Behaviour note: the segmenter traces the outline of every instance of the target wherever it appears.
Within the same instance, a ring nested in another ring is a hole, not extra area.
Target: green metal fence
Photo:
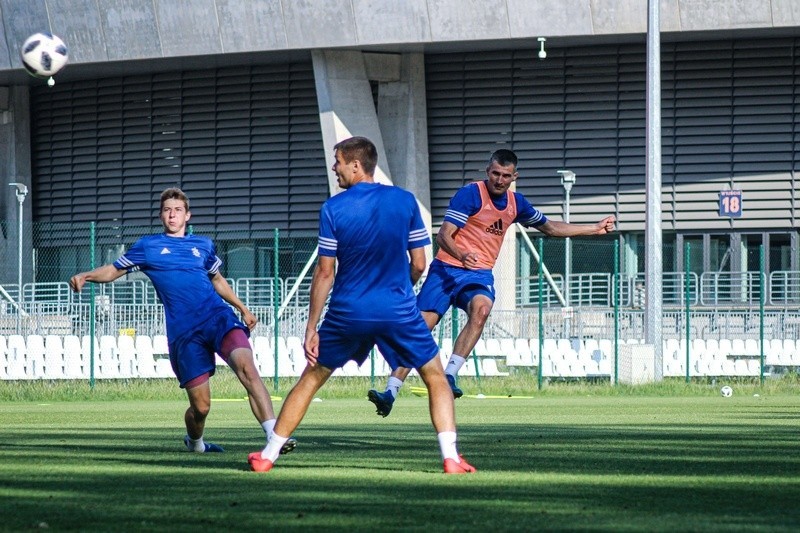
[[[518,231],[506,244],[495,268],[497,301],[467,371],[481,377],[498,377],[511,373],[529,373],[539,387],[551,380],[585,379],[617,382],[622,374],[620,354],[646,342],[643,247],[630,247],[616,235],[600,239],[549,239],[534,231]],[[720,376],[762,379],[800,367],[800,311],[800,272],[765,272],[763,248],[742,257],[741,263],[752,269],[738,272],[723,268],[704,273],[688,243],[681,252],[665,246],[661,297],[663,303],[662,344],[652,349],[661,355],[663,377],[687,380]],[[148,279],[137,272],[105,285],[88,285],[80,295],[70,292],[67,281],[73,274],[115,261],[141,235],[161,232],[160,226],[138,227],[87,222],[80,224],[34,224],[32,254],[26,260],[22,287],[5,282],[0,293],[0,336],[151,337],[165,335],[163,310]],[[317,235],[300,236],[272,229],[257,237],[195,225],[190,231],[212,237],[223,262],[222,272],[240,298],[260,320],[252,338],[263,339],[272,361],[263,365],[263,372],[273,377],[296,374],[303,361],[298,343],[305,329],[311,273],[316,257]],[[446,355],[466,318],[461,310],[446,314],[433,332]],[[371,363],[370,372],[387,373],[380,361]],[[349,368],[353,376],[366,370]],[[32,377],[26,366],[24,377]]]

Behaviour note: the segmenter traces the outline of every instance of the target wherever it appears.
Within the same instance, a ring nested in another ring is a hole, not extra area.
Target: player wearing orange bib
[[[456,339],[445,373],[455,398],[460,398],[463,394],[456,384],[456,376],[475,346],[482,333],[495,299],[494,280],[492,270],[500,251],[505,233],[511,225],[518,222],[527,227],[533,227],[548,236],[560,238],[609,234],[614,228],[615,220],[613,216],[606,217],[595,224],[583,225],[549,220],[520,194],[510,190],[510,186],[517,178],[517,156],[511,150],[501,149],[492,154],[486,169],[486,179],[463,187],[452,197],[436,239],[439,249],[417,298],[418,306],[428,326],[432,330],[452,304],[467,312],[468,320]],[[399,367],[393,370],[384,393],[373,389],[368,392],[368,399],[376,405],[378,415],[387,416],[391,411],[394,400],[410,370]]]

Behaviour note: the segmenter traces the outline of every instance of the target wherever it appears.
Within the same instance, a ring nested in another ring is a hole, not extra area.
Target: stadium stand
[[[91,377],[92,345],[88,336],[48,334],[11,335],[0,335],[0,380],[85,379]],[[94,337],[94,377],[101,379],[174,378],[168,357],[169,347],[165,336],[119,334]],[[614,364],[613,339],[602,338],[570,339],[546,338],[543,343],[543,362],[542,375],[548,378],[579,379],[611,378]],[[690,345],[690,377],[758,377],[761,370],[761,348],[756,338],[739,336],[731,338],[694,338]],[[477,344],[460,375],[467,376],[505,376],[517,371],[535,371],[539,363],[538,351],[539,341],[534,338],[488,337]],[[794,338],[766,340],[764,347],[764,364],[767,374],[779,374],[800,366],[800,353]],[[301,337],[292,335],[278,338],[278,377],[298,377],[306,364]],[[665,377],[684,377],[686,373],[686,339],[668,338],[663,341],[663,371]],[[275,344],[270,336],[258,335],[251,338],[257,368],[261,377],[273,377],[275,373]],[[362,366],[351,364],[336,374],[342,376],[372,376],[372,368],[369,358]],[[376,350],[375,376],[387,376],[391,370]],[[441,361],[446,364],[451,351],[452,340],[442,338]],[[620,344],[639,343],[639,339],[624,339]],[[218,364],[225,364],[218,358]]]

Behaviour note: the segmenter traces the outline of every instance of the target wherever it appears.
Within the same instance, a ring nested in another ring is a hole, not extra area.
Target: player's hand
[[[476,270],[479,268],[478,261],[478,254],[474,252],[468,252],[462,256],[461,260],[463,265],[467,269],[472,270]]]
[[[242,315],[242,319],[245,324],[252,331],[258,323],[257,317],[250,312],[249,309],[245,309]]]
[[[306,358],[309,366],[316,366],[319,352],[319,336],[316,330],[311,332],[307,331],[304,341],[304,349]]]
[[[74,292],[79,293],[84,285],[86,281],[86,277],[82,274],[76,274],[70,279],[69,284],[70,287]]]
[[[615,217],[612,215],[605,218],[598,222],[599,234],[601,235],[610,233],[615,230],[615,225],[616,221]]]

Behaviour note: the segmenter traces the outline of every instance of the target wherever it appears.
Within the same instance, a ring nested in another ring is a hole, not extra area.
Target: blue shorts
[[[494,280],[492,270],[488,269],[478,270],[472,270],[451,266],[439,261],[433,261],[430,266],[428,274],[417,297],[417,306],[422,311],[432,311],[442,317],[453,304],[466,312],[470,301],[478,294],[486,295],[493,303],[495,299]]]
[[[420,368],[436,356],[440,350],[420,313],[416,311],[414,315],[400,320],[386,321],[363,321],[342,319],[329,312],[323,321],[318,331],[320,340],[318,364],[333,369],[340,368],[350,360],[356,361],[359,365],[363,364],[373,346],[377,345],[390,367]]]
[[[193,379],[205,373],[214,374],[216,367],[215,353],[222,353],[222,340],[227,333],[236,328],[241,329],[249,336],[249,330],[231,311],[217,314],[204,323],[176,339],[169,339],[169,352],[171,365],[182,388]]]

